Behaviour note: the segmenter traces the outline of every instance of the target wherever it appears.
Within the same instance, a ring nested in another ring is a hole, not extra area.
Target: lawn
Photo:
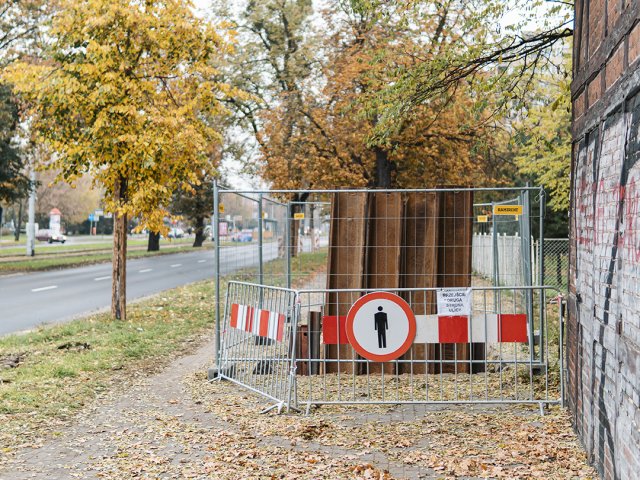
[[[157,371],[171,359],[183,353],[193,350],[194,345],[213,335],[214,303],[214,287],[212,281],[205,281],[168,291],[128,307],[128,321],[113,321],[108,314],[98,314],[56,326],[43,327],[28,333],[0,338],[0,457],[20,445],[36,442],[46,433],[53,434],[72,419],[75,412],[94,401],[96,397],[118,385],[124,384],[123,380]],[[305,268],[294,275],[294,283],[302,281],[313,271],[321,270],[326,265],[326,252],[311,254],[302,254],[297,261]],[[229,279],[245,278],[252,270],[245,270],[229,276],[223,280],[223,289]],[[265,265],[266,269],[272,268],[278,261]]]

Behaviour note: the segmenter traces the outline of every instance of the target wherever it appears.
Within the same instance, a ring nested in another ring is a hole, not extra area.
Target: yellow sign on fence
[[[305,218],[305,214],[303,213],[294,213],[294,219],[297,220],[303,220]]]
[[[522,215],[523,211],[522,205],[494,205],[494,215]]]
[[[477,218],[477,222],[480,223],[488,223],[488,216],[486,215],[478,215]]]

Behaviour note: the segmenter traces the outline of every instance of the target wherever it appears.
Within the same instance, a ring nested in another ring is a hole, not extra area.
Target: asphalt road
[[[63,322],[78,316],[111,307],[111,263],[77,268],[0,277],[0,335],[30,329],[41,324]],[[214,250],[200,250],[194,252],[157,256],[127,261],[127,299],[131,300],[194,282],[214,277]],[[258,265],[258,257],[256,244],[221,248],[221,275],[239,269]],[[277,257],[277,245],[273,242],[264,244],[263,254],[265,262]]]

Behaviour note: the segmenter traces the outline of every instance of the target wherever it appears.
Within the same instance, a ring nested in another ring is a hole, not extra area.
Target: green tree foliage
[[[171,207],[172,212],[186,218],[194,227],[195,232],[194,247],[201,247],[205,239],[204,229],[205,227],[205,220],[209,218],[213,215],[213,176],[206,175],[197,185],[192,185],[190,191],[181,189],[175,192]]]
[[[0,85],[0,203],[9,203],[25,196],[29,187],[29,180],[23,173],[23,165],[17,147],[13,144],[12,140],[16,132],[16,127],[18,120],[18,109],[10,90],[6,85]]]

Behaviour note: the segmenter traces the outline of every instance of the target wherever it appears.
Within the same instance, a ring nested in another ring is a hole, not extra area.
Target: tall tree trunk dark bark
[[[376,164],[375,187],[382,188],[391,188],[392,184],[392,173],[394,169],[394,163],[389,161],[388,152],[377,146],[374,148]]]
[[[127,238],[127,215],[115,212],[113,217],[114,221],[114,230],[112,268],[112,295],[111,312],[114,319],[121,320],[126,320],[126,260]],[[115,193],[116,197],[121,201],[126,199],[126,191],[127,187],[125,178],[121,178],[118,185]]]
[[[148,252],[155,251],[159,251],[160,249],[160,233],[158,232],[149,232],[148,241],[148,245],[147,250]]]
[[[192,247],[202,247],[203,243],[205,239],[204,230],[204,217],[197,217],[195,223],[195,239]]]
[[[14,238],[17,243],[19,240],[21,227],[22,219],[23,207],[23,203],[21,199],[19,202],[17,221],[14,222],[15,226]]]

